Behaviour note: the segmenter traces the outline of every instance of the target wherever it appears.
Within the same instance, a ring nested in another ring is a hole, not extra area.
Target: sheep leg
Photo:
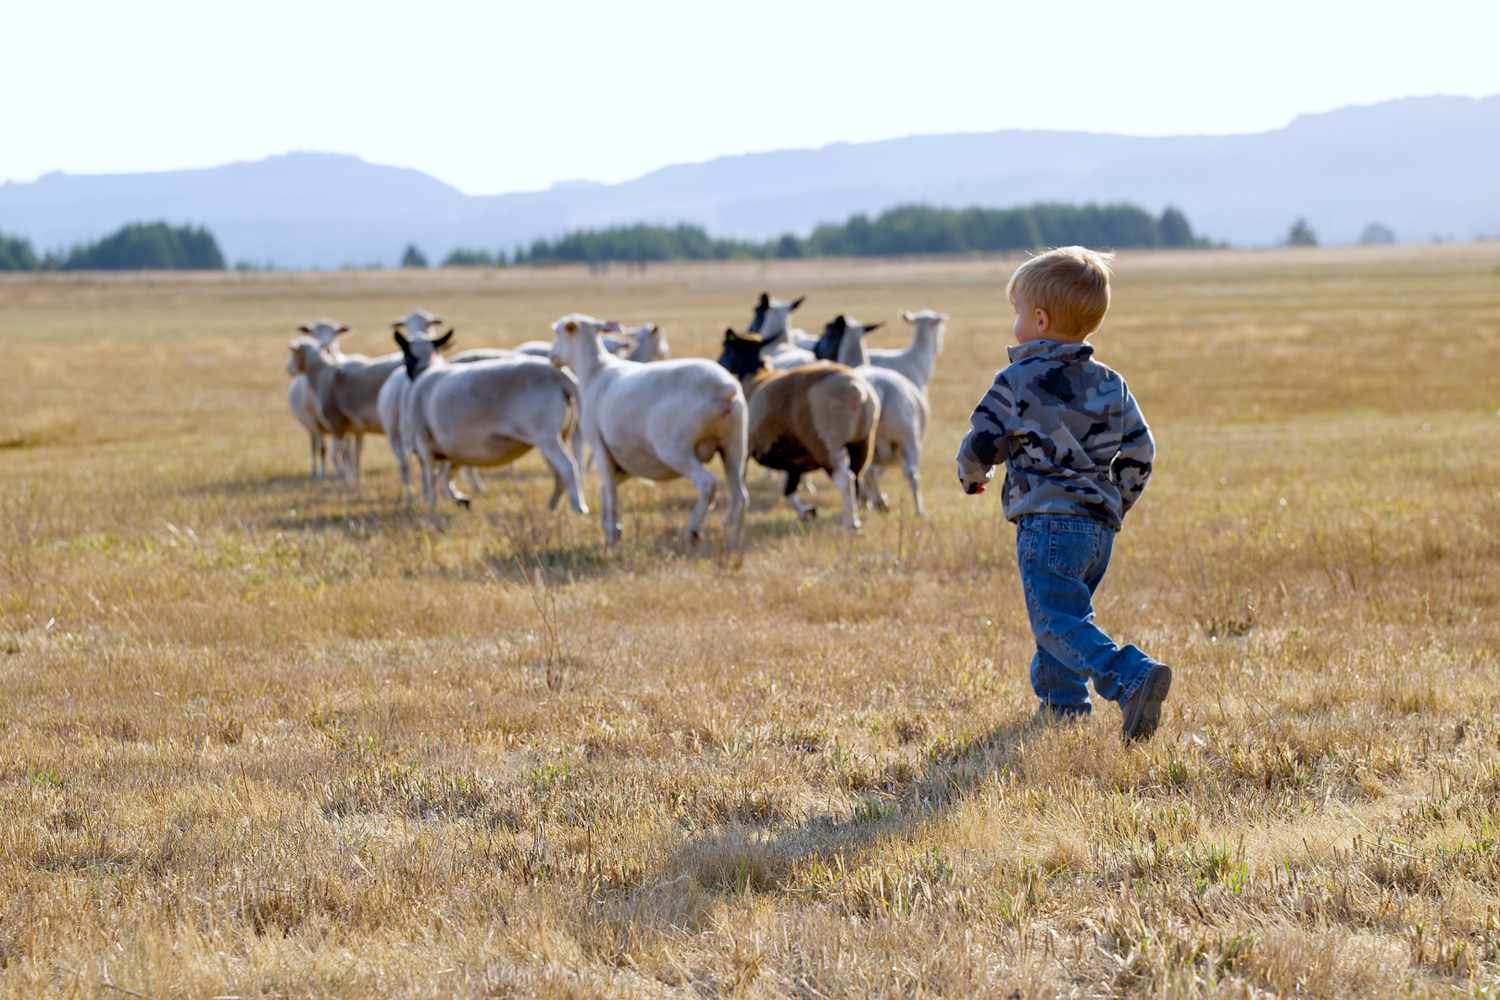
[[[587,471],[587,441],[580,425],[575,424],[571,436],[572,459],[580,486],[586,477]],[[587,512],[585,507],[583,512]]]
[[[410,505],[412,498],[410,476],[410,465],[408,451],[398,434],[391,434],[388,439],[394,457],[397,464],[402,488],[402,499],[404,503]]]
[[[798,488],[802,477],[800,472],[790,471],[786,473],[783,490],[783,496],[788,505],[794,510],[801,521],[811,520],[816,517],[817,509],[800,498],[797,494]]]
[[[351,446],[352,460],[351,467],[352,477],[351,481],[356,487],[360,486],[363,442],[364,437],[363,433],[355,432]]]
[[[725,519],[725,526],[729,536],[729,544],[736,549],[742,547],[745,514],[749,496],[745,480],[747,456],[747,444],[745,423],[742,419],[730,432],[720,454],[724,469],[729,501]]]
[[[581,494],[579,472],[564,445],[560,435],[551,439],[545,439],[536,447],[552,470],[554,475],[554,492],[548,504],[549,510],[555,510],[563,492],[567,493],[573,511],[582,515],[589,512]]]
[[[702,524],[713,502],[718,485],[716,477],[690,452],[686,455],[678,455],[666,460],[668,465],[685,477],[690,479],[698,489],[699,497],[691,512],[688,527],[689,540],[694,543],[700,542]]]
[[[878,466],[872,461],[865,471],[860,484],[865,502],[881,513],[888,513],[890,508],[887,495],[882,491],[879,482],[879,475]]]
[[[474,493],[481,494],[485,492],[479,472],[477,468],[472,466],[466,466],[463,470],[465,480]]]
[[[416,449],[422,488],[423,498],[427,505],[430,514],[435,513],[436,509],[436,492],[434,460],[428,447],[419,441]]]
[[[457,505],[466,510],[471,509],[471,499],[457,488],[457,481],[463,466],[450,460],[442,460],[437,463],[437,472],[439,477],[445,481],[445,488],[448,495]]]
[[[594,440],[593,445],[594,459],[600,479],[600,497],[601,517],[606,546],[611,547],[619,542],[622,534],[618,519],[616,470],[612,457],[600,441]]]
[[[842,502],[842,520],[844,527],[852,531],[859,531],[860,523],[855,495],[855,477],[851,469],[847,451],[839,449],[835,456],[832,477]]]
[[[912,493],[916,516],[921,517],[925,516],[925,508],[921,492],[916,449],[909,447],[903,447],[903,462],[905,474]]]
[[[316,480],[321,478],[320,461],[320,454],[323,447],[322,435],[314,429],[308,430],[310,458],[310,478]]]

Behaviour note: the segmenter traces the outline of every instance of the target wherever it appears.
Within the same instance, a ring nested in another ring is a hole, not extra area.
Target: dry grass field
[[[1103,625],[1179,669],[1159,735],[1143,748],[1122,747],[1114,705],[1074,730],[1031,729],[1028,630],[998,496],[962,496],[950,460],[970,409],[1000,363],[1011,319],[1002,296],[1008,261],[691,266],[609,271],[19,278],[0,281],[0,793],[0,995],[21,997],[834,996],[1490,996],[1500,978],[1500,245],[1349,251],[1124,254],[1099,356],[1125,372],[1158,436],[1158,473],[1120,538],[1097,608]],[[627,483],[624,545],[605,554],[596,519],[542,510],[552,480],[534,455],[488,479],[471,512],[403,510],[385,442],[371,439],[361,491],[306,480],[306,441],[285,407],[285,345],[296,323],[327,315],[354,325],[346,349],[384,353],[389,320],[419,304],[443,313],[468,347],[538,338],[565,311],[662,323],[677,354],[710,354],[762,288],[809,297],[798,317],[809,328],[842,311],[895,322],[886,344],[906,338],[897,310],[932,306],[953,314],[932,392],[934,421],[923,462],[930,517],[914,519],[897,475],[886,479],[898,507],[853,538],[837,529],[826,485],[820,522],[799,526],[757,470],[743,561],[722,552],[719,513],[699,550],[682,541],[692,487]]]

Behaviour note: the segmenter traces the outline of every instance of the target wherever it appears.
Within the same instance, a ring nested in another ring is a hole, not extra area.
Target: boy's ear
[[[1051,317],[1047,310],[1040,307],[1035,307],[1033,312],[1038,328],[1045,333],[1051,331]]]

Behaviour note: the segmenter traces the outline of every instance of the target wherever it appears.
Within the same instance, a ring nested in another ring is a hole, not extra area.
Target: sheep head
[[[746,332],[760,335],[768,341],[774,341],[784,336],[789,326],[789,315],[805,301],[805,295],[790,301],[773,299],[764,290],[755,304],[752,320]]]
[[[289,358],[286,371],[289,375],[308,374],[312,360],[319,355],[322,349],[317,340],[312,335],[302,335],[291,340],[288,345],[289,349]]]
[[[883,322],[865,325],[844,315],[840,314],[824,326],[824,330],[814,346],[814,354],[819,360],[838,361],[846,338],[852,336],[860,338],[882,326]]]
[[[349,331],[350,327],[346,324],[338,323],[328,319],[321,319],[312,324],[301,324],[297,328],[300,333],[309,337],[316,341],[320,350],[328,350],[338,338]]]
[[[740,334],[728,327],[724,333],[723,348],[717,362],[738,379],[753,377],[765,368],[765,362],[761,353],[767,345],[766,339],[752,333]]]
[[[442,318],[424,309],[417,309],[406,317],[395,320],[391,325],[393,331],[402,331],[412,336],[424,336],[429,328],[442,322]]]
[[[929,331],[935,334],[935,349],[941,352],[946,322],[949,318],[948,314],[929,309],[918,311],[906,311],[902,313],[903,320],[915,327],[918,335]]]
[[[618,333],[622,327],[617,321],[604,321],[585,314],[573,313],[560,318],[552,324],[554,338],[550,359],[556,367],[572,366],[577,369],[576,360],[580,350],[587,344],[591,350],[597,348],[599,335],[603,333]]]
[[[431,366],[433,358],[450,344],[455,333],[455,329],[449,329],[446,333],[436,339],[423,336],[406,337],[400,330],[393,331],[393,337],[403,355],[403,363],[408,377],[414,380]]]

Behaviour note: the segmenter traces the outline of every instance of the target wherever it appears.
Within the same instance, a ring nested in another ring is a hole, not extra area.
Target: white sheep
[[[316,480],[324,477],[327,472],[326,426],[322,422],[311,385],[306,376],[295,367],[297,361],[294,351],[287,364],[287,372],[291,377],[288,387],[288,402],[294,417],[308,434],[310,457],[310,477]],[[328,320],[321,320],[313,324],[302,324],[297,329],[315,342],[320,351],[331,358],[341,357],[337,345],[337,338],[348,331],[349,326]]]
[[[805,295],[789,301],[770,298],[768,292],[763,291],[755,304],[752,319],[747,328],[747,333],[758,335],[765,344],[761,356],[772,369],[785,370],[816,361],[813,350],[817,339],[800,329],[790,326],[790,314],[800,307],[805,300]]]
[[[748,401],[748,444],[751,455],[763,466],[785,472],[784,499],[805,520],[817,512],[795,494],[802,475],[820,468],[831,475],[843,501],[843,524],[852,531],[859,528],[855,484],[871,457],[880,416],[880,401],[875,389],[862,376],[843,365],[821,361],[787,370],[770,369],[763,355],[767,345],[757,335],[740,335],[730,328],[726,332],[719,363],[742,382]]]
[[[451,365],[435,350],[395,332],[409,381],[400,418],[404,437],[419,457],[424,498],[430,511],[435,510],[438,478],[445,480],[450,497],[467,508],[469,499],[453,487],[452,474],[463,468],[498,466],[514,461],[535,447],[554,473],[554,491],[548,505],[553,510],[565,492],[574,511],[586,514],[576,469],[564,443],[576,425],[577,389],[574,377],[541,359],[522,355]]]
[[[910,486],[917,516],[924,516],[925,509],[920,488],[919,462],[929,419],[929,406],[925,391],[897,369],[873,365],[864,341],[864,335],[879,327],[880,323],[865,325],[841,314],[825,327],[824,335],[819,340],[818,356],[826,357],[830,350],[836,352],[836,361],[852,368],[873,385],[880,398],[881,408],[873,458],[861,481],[861,490],[865,499],[882,511],[888,510],[888,499],[880,488],[879,471],[881,467],[901,465]]]
[[[900,372],[920,389],[925,391],[934,371],[936,359],[942,348],[945,323],[949,317],[945,314],[930,309],[917,312],[906,311],[901,314],[904,321],[913,326],[913,338],[908,347],[899,350],[893,349],[866,348],[870,364]]]
[[[409,455],[413,452],[401,435],[400,417],[406,388],[410,381],[403,364],[392,371],[381,388],[377,400],[377,414],[396,461],[402,486],[403,502],[411,503]],[[392,322],[393,331],[407,331],[418,351],[424,350],[422,343],[436,343],[426,336],[427,329],[441,322],[441,317],[419,309],[403,319]],[[511,357],[515,352],[496,348],[475,348],[456,353],[448,359],[450,363],[457,364]],[[463,470],[471,489],[478,493],[484,492],[477,468],[467,467]],[[447,334],[439,339],[436,349],[440,350],[447,345],[454,331],[450,329]]]
[[[363,437],[367,433],[383,433],[377,409],[379,392],[391,371],[401,363],[399,354],[372,359],[360,355],[342,356],[336,360],[322,353],[311,336],[292,341],[293,358],[290,368],[306,376],[316,404],[320,423],[333,438],[335,466],[348,481],[358,484]]]
[[[700,539],[702,525],[719,483],[706,465],[716,453],[722,459],[729,498],[726,522],[731,547],[741,545],[748,492],[743,481],[746,458],[746,401],[738,382],[715,364],[703,359],[668,360],[647,364],[620,359],[606,350],[600,335],[618,330],[618,324],[574,313],[555,321],[552,363],[570,368],[579,379],[582,429],[592,451],[601,483],[601,518],[606,545],[613,545],[621,538],[616,484],[627,475],[658,481],[687,476],[700,493],[689,519],[688,532],[691,541]]]

